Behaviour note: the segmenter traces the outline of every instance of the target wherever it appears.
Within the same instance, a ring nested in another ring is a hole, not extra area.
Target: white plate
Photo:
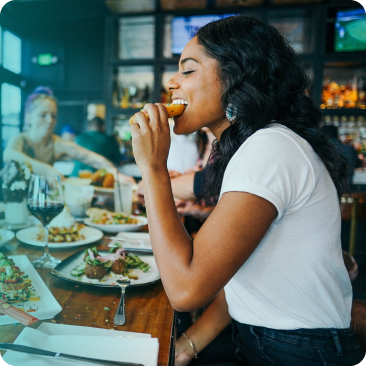
[[[142,216],[137,216],[131,215],[131,217],[136,219],[140,221],[140,223],[138,224],[96,224],[92,222],[90,218],[84,220],[85,225],[89,225],[99,229],[105,232],[112,233],[135,231],[138,231],[142,229],[148,222],[147,223],[147,218]]]
[[[148,334],[118,331],[112,331],[105,329],[44,323],[36,330],[28,327],[24,329],[17,338],[14,343],[56,352],[61,352],[80,356],[96,358],[112,361],[140,363],[146,366],[157,366],[159,346],[158,338],[153,338]],[[7,352],[4,356],[4,361],[13,366],[53,366],[88,365],[84,362],[72,361],[68,361],[56,358],[51,358],[16,352]]]
[[[80,230],[80,234],[84,235],[85,239],[69,243],[70,242],[53,243],[49,243],[49,249],[57,249],[73,247],[89,244],[95,242],[99,240],[103,237],[103,233],[100,230],[86,226]],[[44,247],[43,241],[36,240],[40,231],[38,227],[32,227],[28,228],[18,231],[16,235],[17,239],[27,244],[35,246]]]
[[[70,272],[83,262],[85,255],[85,251],[83,250],[77,252],[65,259],[51,271],[51,274],[61,279],[67,280],[72,282],[95,286],[98,287],[114,287],[119,288],[119,286],[116,282],[117,279],[125,280],[128,278],[121,275],[111,274],[103,278],[103,282],[96,279],[89,279],[84,275],[81,277],[77,277],[71,276]],[[139,279],[130,279],[130,286],[146,285],[154,283],[161,279],[154,256],[150,254],[135,253],[141,260],[150,265],[149,271],[145,272],[139,269],[133,269],[132,273],[136,275]],[[99,251],[102,256],[109,253],[106,251]]]
[[[14,232],[13,232],[9,230],[0,229],[0,247],[1,247],[7,243],[9,241],[13,239],[15,235]]]
[[[8,257],[12,258],[17,266],[25,273],[32,282],[35,297],[39,296],[40,301],[33,302],[29,300],[23,303],[12,303],[13,306],[27,310],[32,309],[37,309],[29,314],[43,320],[52,318],[59,313],[62,309],[61,307],[47,287],[29,260],[26,255],[17,255]],[[12,324],[17,321],[6,315],[2,315],[0,318],[0,325]]]
[[[70,177],[72,178],[67,178],[62,181],[63,186],[64,185],[81,186],[83,186],[90,185],[92,181],[91,179],[80,178],[76,177]],[[95,192],[112,193],[114,194],[114,188],[106,188],[97,186],[93,186],[95,190]],[[133,191],[135,191],[139,188],[137,184],[133,184],[132,187]]]
[[[111,240],[111,241],[108,245],[108,247],[115,247],[114,243],[117,243],[123,248],[127,250],[139,249],[150,250],[152,253],[152,247],[151,245],[149,233],[138,233],[129,232],[125,233],[119,233],[116,237],[127,240],[125,241]]]

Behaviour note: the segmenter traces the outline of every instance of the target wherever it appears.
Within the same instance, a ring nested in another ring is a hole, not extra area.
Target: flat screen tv
[[[171,32],[172,38],[172,54],[176,55],[180,55],[186,45],[195,35],[199,28],[205,25],[210,22],[232,16],[237,14],[225,14],[221,15],[213,15],[191,16],[181,16],[173,17],[172,22]]]
[[[359,7],[358,9],[339,11],[336,14],[335,27],[334,50],[337,52],[341,52],[366,51],[366,17],[365,10]]]

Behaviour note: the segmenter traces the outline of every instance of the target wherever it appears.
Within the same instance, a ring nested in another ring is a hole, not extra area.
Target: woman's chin
[[[193,128],[195,127],[190,125],[185,124],[183,118],[180,116],[174,118],[174,123],[173,132],[177,135],[187,135],[196,132],[199,128],[197,129]]]

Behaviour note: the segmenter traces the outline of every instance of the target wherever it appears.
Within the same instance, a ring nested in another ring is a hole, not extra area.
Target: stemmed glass
[[[39,175],[32,175],[31,177],[28,195],[27,206],[29,212],[38,219],[40,220],[44,228],[44,255],[32,262],[33,266],[36,268],[54,268],[61,262],[52,257],[49,253],[48,241],[49,225],[53,218],[63,211],[64,205],[62,188],[60,178],[58,175],[47,175],[43,176]]]

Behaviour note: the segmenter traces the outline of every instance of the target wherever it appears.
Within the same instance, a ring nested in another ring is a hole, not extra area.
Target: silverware
[[[130,285],[130,281],[128,280],[119,280],[115,281],[117,282],[121,289],[121,296],[119,305],[116,313],[114,319],[114,324],[122,326],[126,323],[125,313],[124,304],[124,300],[125,292],[126,288]]]
[[[9,351],[13,351],[31,354],[50,357],[53,357],[61,359],[67,359],[76,360],[84,362],[93,363],[101,365],[112,366],[112,365],[117,366],[145,366],[137,363],[124,362],[110,361],[92,358],[78,356],[61,353],[52,352],[32,347],[9,343],[0,343],[0,349]]]

